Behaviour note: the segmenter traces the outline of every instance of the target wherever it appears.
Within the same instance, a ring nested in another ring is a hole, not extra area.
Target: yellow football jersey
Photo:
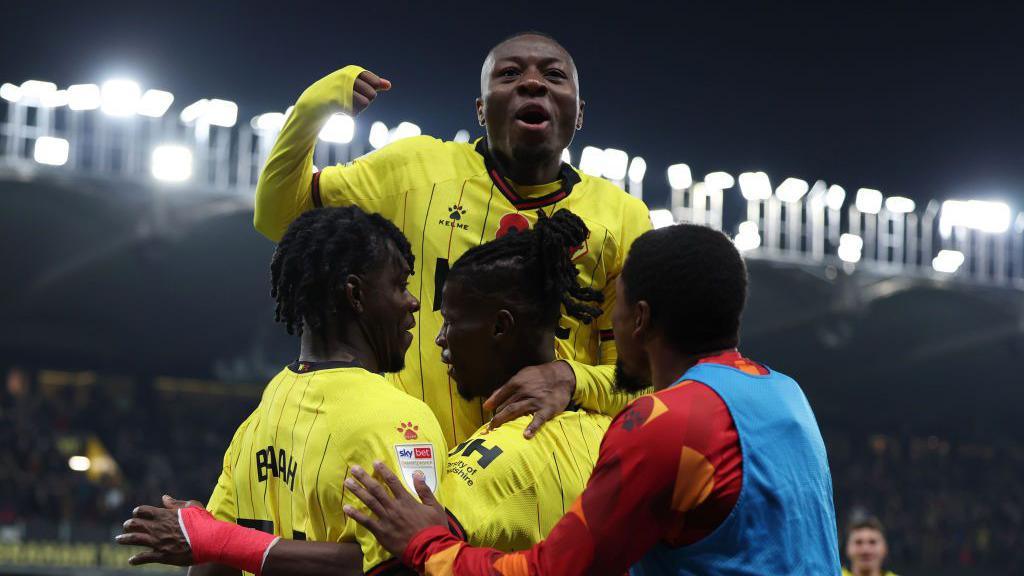
[[[610,314],[614,299],[614,278],[619,274],[632,241],[651,227],[647,206],[606,180],[586,175],[563,163],[560,181],[540,186],[517,186],[502,175],[489,156],[485,140],[467,143],[447,142],[426,136],[402,139],[345,165],[332,166],[314,174],[311,155],[321,126],[334,111],[351,109],[352,83],[361,69],[352,65],[320,79],[302,94],[281,132],[261,175],[257,190],[254,222],[258,229],[276,242],[298,214],[318,206],[356,205],[369,212],[379,212],[400,227],[411,243],[416,260],[409,290],[422,302],[412,345],[407,353],[405,370],[391,377],[401,389],[426,402],[436,415],[451,446],[471,435],[486,419],[480,400],[466,401],[459,396],[433,341],[441,325],[440,293],[450,266],[468,249],[513,230],[534,225],[539,209],[548,214],[565,207],[581,217],[591,231],[588,239],[574,254],[582,284],[604,292],[603,315],[589,326],[563,316],[555,353],[573,367],[577,382],[574,401],[585,408],[613,416],[633,398],[613,391],[615,354]]]
[[[484,427],[450,451],[441,496],[471,545],[510,551],[527,549],[544,538],[584,489],[595,464],[601,440],[611,421],[611,417],[584,411],[567,411],[548,422],[533,439],[526,440],[522,433],[533,417],[524,416],[491,431]]]
[[[411,492],[413,472],[423,471],[429,484],[436,492],[446,466],[446,446],[443,433],[426,404],[394,388],[383,377],[347,363],[326,362],[313,364],[295,362],[276,376],[265,389],[260,404],[238,429],[224,457],[223,469],[207,508],[217,518],[275,534],[288,539],[334,542],[358,542],[362,548],[364,572],[392,560],[369,532],[350,519],[341,511],[344,503],[363,506],[342,484],[355,463],[370,471],[375,460],[382,460],[404,479]]]

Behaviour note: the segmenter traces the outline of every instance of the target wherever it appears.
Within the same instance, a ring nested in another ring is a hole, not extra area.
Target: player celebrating
[[[883,570],[883,566],[888,551],[883,525],[877,518],[868,517],[854,522],[849,526],[846,544],[846,554],[850,564],[849,570],[843,568],[843,576],[897,576],[894,572]]]
[[[392,492],[357,468],[345,484],[375,513],[373,518],[348,505],[345,512],[370,529],[382,544],[418,571],[433,574],[622,574],[628,569],[634,574],[840,574],[831,482],[824,445],[808,402],[795,381],[743,357],[735,350],[741,313],[746,297],[746,270],[738,251],[725,235],[705,227],[680,225],[647,233],[635,242],[620,278],[613,321],[619,352],[619,384],[633,390],[652,382],[656,393],[640,398],[614,420],[602,444],[595,470],[584,492],[544,541],[525,552],[504,554],[496,550],[470,547],[443,528],[445,515],[422,480],[415,483],[423,505],[406,492],[382,462],[374,466]]]
[[[569,252],[586,238],[587,230],[582,221],[570,212],[562,209],[549,218],[541,217],[534,228],[469,249],[453,266],[444,289],[442,309],[445,322],[436,340],[462,395],[468,399],[488,396],[522,367],[552,361],[561,305],[582,321],[592,321],[602,294],[580,286]],[[531,418],[525,415],[494,430],[483,427],[451,452],[441,490],[452,517],[452,525],[473,544],[511,550],[532,546],[546,535],[582,491],[596,459],[599,442],[611,419],[604,415],[572,410],[560,413],[530,441],[521,435]],[[268,552],[250,547],[251,560],[233,543],[248,542],[247,528],[215,521],[200,513],[201,529],[190,532],[188,541],[198,557],[208,558],[207,549],[219,550],[213,560],[230,562],[238,568],[263,562],[263,576],[275,574],[333,574],[341,567],[358,569],[359,551],[341,543],[332,549],[319,543],[279,541]],[[133,562],[191,563],[193,554],[185,545],[176,512],[143,506],[137,509],[132,531],[118,542],[148,544],[153,549],[134,558]],[[149,537],[160,533],[172,536],[155,545]],[[167,501],[168,508],[181,508],[188,504]],[[192,522],[199,510],[185,512]]]
[[[314,174],[312,154],[321,126],[336,112],[358,114],[392,83],[354,65],[325,76],[303,92],[279,136],[257,184],[254,226],[275,242],[291,220],[317,206],[357,205],[369,212],[380,213],[399,226],[412,243],[418,267],[409,287],[423,304],[404,369],[392,377],[400,388],[430,405],[452,446],[466,438],[486,420],[484,409],[498,409],[493,426],[530,412],[537,416],[524,433],[528,436],[572,401],[591,409],[603,405],[621,409],[630,398],[611,398],[616,353],[607,315],[591,325],[563,315],[556,342],[557,361],[524,368],[484,404],[462,399],[430,341],[441,327],[440,292],[452,262],[472,247],[535,224],[537,210],[570,209],[585,221],[591,234],[573,253],[584,285],[602,293],[606,311],[615,302],[614,282],[632,240],[651,227],[645,204],[606,181],[580,173],[561,161],[561,155],[583,123],[584,102],[579,97],[577,70],[570,54],[551,37],[527,32],[500,43],[490,51],[481,70],[481,94],[476,103],[477,117],[487,136],[472,143],[445,142],[426,136],[403,139],[345,165],[332,166]]]

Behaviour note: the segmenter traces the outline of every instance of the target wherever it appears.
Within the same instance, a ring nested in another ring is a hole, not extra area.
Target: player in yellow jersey
[[[487,396],[523,367],[553,360],[555,335],[563,303],[570,315],[584,322],[592,321],[602,294],[580,287],[569,253],[586,238],[587,229],[579,218],[565,210],[540,220],[534,228],[471,249],[454,264],[443,291],[444,325],[435,339],[462,396],[472,399]],[[559,413],[530,440],[521,434],[532,418],[526,415],[491,431],[486,425],[450,452],[441,497],[448,507],[453,530],[472,544],[512,550],[539,542],[582,491],[592,471],[601,439],[610,422],[609,416],[575,409]],[[264,576],[335,574],[358,565],[358,551],[344,544],[330,548],[313,543],[281,541],[269,548],[262,569]],[[138,532],[173,534],[174,545],[154,545],[143,560],[180,564],[191,563],[173,511],[140,506]],[[265,551],[257,548],[252,563],[259,563]],[[210,545],[193,537],[192,542],[202,548]],[[225,529],[247,532],[240,527],[223,525]]]
[[[851,523],[847,530],[846,555],[849,562],[849,569],[843,568],[842,576],[897,576],[894,572],[883,569],[888,551],[884,527],[878,519],[873,517],[867,517]]]
[[[423,303],[404,370],[390,377],[410,395],[423,399],[436,414],[451,446],[461,442],[489,418],[486,409],[497,409],[494,426],[528,413],[537,415],[526,431],[527,436],[573,401],[585,407],[618,412],[630,399],[612,392],[616,354],[608,313],[590,325],[563,315],[556,341],[557,361],[526,367],[486,403],[461,399],[431,341],[442,325],[440,291],[451,264],[470,248],[536,222],[538,210],[548,213],[567,207],[583,219],[591,233],[573,255],[584,285],[604,294],[604,310],[610,310],[615,298],[614,283],[632,241],[651,226],[646,205],[605,180],[583,174],[561,160],[561,155],[583,123],[584,102],[580,99],[576,66],[565,48],[547,36],[526,32],[495,45],[484,62],[476,113],[487,135],[473,143],[446,142],[426,136],[403,139],[345,165],[331,166],[314,173],[312,154],[321,126],[336,112],[359,114],[381,91],[390,89],[392,83],[354,65],[325,76],[302,93],[275,144],[257,186],[254,223],[258,230],[276,242],[291,220],[317,206],[357,205],[367,211],[380,213],[400,227],[412,244],[417,266],[409,289]]]

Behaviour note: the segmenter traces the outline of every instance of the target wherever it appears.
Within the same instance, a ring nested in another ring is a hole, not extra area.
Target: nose
[[[519,91],[524,95],[533,96],[542,95],[547,92],[547,85],[543,80],[543,78],[539,71],[533,70],[528,70],[523,76],[518,87]]]
[[[438,333],[435,338],[435,344],[440,347],[445,348],[447,347],[446,336],[447,327],[447,323],[443,323]]]
[[[416,297],[409,293],[409,307],[411,313],[417,313],[420,309],[420,301]]]

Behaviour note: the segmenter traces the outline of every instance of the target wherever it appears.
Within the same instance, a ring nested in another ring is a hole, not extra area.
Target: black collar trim
[[[522,198],[515,191],[509,180],[500,170],[490,153],[486,138],[481,138],[476,142],[475,151],[482,156],[489,176],[494,184],[517,210],[521,210],[539,208],[553,204],[567,197],[571,192],[574,186],[582,180],[579,175],[568,163],[562,162],[560,170],[561,187],[552,193],[536,198]]]
[[[303,374],[323,370],[342,368],[358,368],[362,365],[357,361],[333,361],[311,362],[296,361],[288,365],[288,369],[298,374]]]

